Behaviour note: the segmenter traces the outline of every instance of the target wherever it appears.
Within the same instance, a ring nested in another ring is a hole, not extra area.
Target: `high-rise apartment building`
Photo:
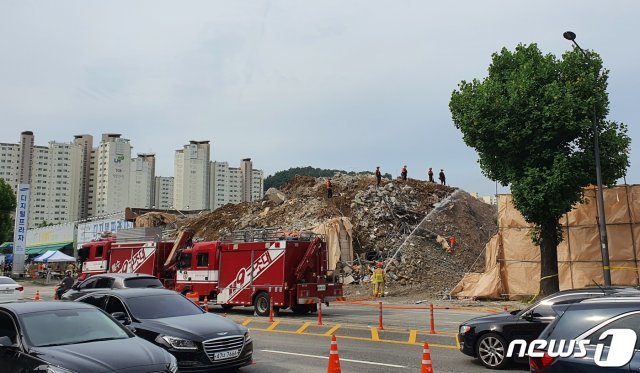
[[[91,183],[93,182],[92,173],[94,170],[94,164],[92,159],[93,147],[93,136],[85,134],[83,135],[75,135],[73,143],[81,147],[82,167],[80,174],[80,181],[78,205],[78,219],[86,219],[90,216],[90,207],[89,209]]]
[[[152,208],[155,203],[155,185],[155,154],[138,154],[137,158],[131,159],[130,176],[129,207],[140,208]]]
[[[173,209],[174,185],[174,177],[166,177],[156,176],[155,178],[154,209],[162,209],[166,210]]]
[[[121,138],[121,134],[103,134],[101,143],[97,146],[95,157],[96,161],[95,172],[94,209],[94,215],[106,215],[123,211],[128,207],[129,201],[130,178],[131,156],[131,146],[128,139]]]
[[[209,141],[189,141],[191,142],[175,152],[175,158],[174,199],[173,204],[176,209],[181,210],[201,210],[209,208],[210,192],[209,193],[210,177],[210,146]]]
[[[230,203],[239,203],[247,201],[253,201],[262,199],[264,195],[263,188],[264,183],[262,170],[255,170],[252,166],[251,159],[247,158],[242,160],[239,168],[229,167],[228,162],[211,162],[211,188],[210,193],[211,209],[215,209]]]
[[[48,146],[34,146],[34,134],[28,130],[21,134],[20,144],[0,144],[0,175],[16,192],[18,184],[29,184],[31,189],[30,196],[28,227],[31,228],[43,223],[54,224],[77,219],[78,213],[80,175],[79,172],[82,166],[82,160],[79,146],[69,143],[50,142]]]

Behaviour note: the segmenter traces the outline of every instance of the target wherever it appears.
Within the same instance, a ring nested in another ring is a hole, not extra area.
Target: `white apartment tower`
[[[210,190],[209,192],[210,178],[210,146],[209,141],[191,141],[182,148],[184,149],[176,150],[175,157],[174,201],[173,202],[174,208],[180,210],[203,210],[209,208]]]
[[[130,173],[131,159],[131,146],[128,139],[121,138],[121,134],[103,134],[101,143],[97,146],[95,157],[96,162],[95,171],[95,188],[93,192],[94,198],[94,215],[101,216],[124,211],[129,204]]]
[[[173,209],[174,183],[174,177],[164,177],[156,176],[155,179],[154,208],[166,210]]]
[[[48,147],[44,146],[34,146],[34,134],[28,130],[21,134],[20,144],[0,144],[0,175],[16,192],[18,184],[31,184],[28,227],[31,228],[43,223],[55,224],[77,219],[79,206],[80,170],[83,164],[79,145],[71,143],[50,142]]]
[[[156,179],[155,176],[155,154],[138,154],[137,158],[131,159],[130,176],[129,207],[140,208],[144,208],[148,209],[155,205],[155,189],[154,184]]]
[[[234,204],[249,201],[254,201],[262,199],[264,195],[263,189],[264,185],[263,175],[263,171],[253,169],[250,157],[242,160],[239,168],[229,167],[228,162],[211,162],[211,189],[210,193],[211,205],[211,209],[215,209],[230,203]]]

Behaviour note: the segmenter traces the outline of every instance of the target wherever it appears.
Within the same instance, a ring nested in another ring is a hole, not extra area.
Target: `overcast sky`
[[[92,134],[97,143],[101,133],[120,133],[131,140],[135,152],[156,152],[158,176],[173,176],[174,151],[191,140],[211,140],[213,160],[226,161],[237,168],[241,158],[249,157],[267,174],[290,167],[305,166],[351,170],[372,170],[377,166],[397,177],[403,164],[407,164],[410,177],[425,179],[427,167],[444,168],[449,184],[484,194],[494,194],[496,185],[481,174],[475,151],[463,143],[461,133],[453,127],[448,102],[459,81],[485,77],[492,53],[506,47],[513,50],[518,43],[537,43],[542,51],[559,55],[572,47],[561,35],[566,30],[575,31],[582,47],[597,50],[609,71],[610,119],[627,123],[632,141],[631,164],[626,181],[640,183],[638,90],[640,86],[639,34],[640,1],[406,1],[396,0],[328,1],[54,1],[0,0],[0,142],[18,143],[20,131],[34,130],[37,145],[46,145],[49,140],[71,141],[76,134]]]

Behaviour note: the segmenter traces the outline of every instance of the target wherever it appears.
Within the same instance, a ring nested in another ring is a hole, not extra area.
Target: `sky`
[[[21,131],[34,130],[36,145],[46,145],[50,140],[70,142],[76,134],[92,134],[96,143],[102,133],[120,133],[131,141],[134,153],[156,153],[156,175],[173,176],[174,152],[192,140],[211,140],[211,160],[226,161],[238,168],[241,158],[252,158],[255,167],[268,174],[300,165],[351,171],[374,170],[376,166],[396,177],[406,164],[411,178],[425,179],[427,167],[446,170],[448,184],[485,195],[496,193],[496,184],[482,175],[475,150],[464,145],[461,134],[453,125],[447,103],[460,81],[485,78],[492,54],[504,47],[512,50],[520,43],[537,43],[541,51],[559,56],[573,46],[561,36],[565,30],[575,31],[579,45],[599,53],[609,71],[610,119],[627,124],[632,141],[627,183],[640,183],[640,153],[635,141],[640,141],[638,98],[640,55],[638,47],[640,2],[635,0],[604,1],[456,1],[444,2],[397,0],[247,1],[58,1],[0,0],[0,142],[17,143]],[[499,194],[509,190],[498,186]]]

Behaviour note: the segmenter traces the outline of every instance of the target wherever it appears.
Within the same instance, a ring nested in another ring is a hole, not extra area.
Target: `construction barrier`
[[[36,301],[40,301],[40,297],[39,290],[36,290],[36,292],[34,300]]]
[[[340,364],[339,355],[336,336],[332,334],[329,356],[328,373],[341,373],[341,369]]]
[[[434,371],[432,365],[429,346],[427,342],[424,342],[423,347],[423,352],[421,368],[421,373],[434,373]]]
[[[318,303],[318,318],[317,325],[321,326],[323,325],[322,318],[322,302]]]

